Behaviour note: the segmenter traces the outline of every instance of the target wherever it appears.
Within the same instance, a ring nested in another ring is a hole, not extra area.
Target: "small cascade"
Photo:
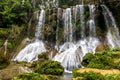
[[[76,22],[77,24],[77,20],[80,19],[80,23],[79,21],[80,26],[80,30],[79,31],[81,32],[81,36],[78,37],[84,38],[85,36],[85,25],[84,12],[84,5],[77,5],[73,7],[73,16],[75,21],[74,24],[75,24],[74,27],[77,27]],[[78,17],[79,17],[80,18],[78,18]]]
[[[46,52],[46,50],[44,44],[41,40],[38,39],[41,38],[42,34],[42,32],[41,31],[44,26],[45,18],[45,11],[43,10],[42,9],[39,17],[38,27],[37,25],[35,34],[36,40],[33,42],[29,44],[23,49],[19,52],[17,56],[12,60],[17,61],[23,61],[30,62],[34,61],[38,59],[38,54],[43,53],[41,52]]]
[[[59,35],[58,37],[59,33],[59,27],[60,21],[59,20],[60,18],[60,14],[62,9],[60,8],[58,8],[57,15],[57,23],[56,36],[56,44],[55,48],[58,50],[59,45],[58,41],[59,39]]]
[[[95,9],[94,5],[89,5],[90,18],[89,22],[88,20],[89,30],[89,35],[92,36],[96,36],[96,30],[94,18],[94,13]]]
[[[115,20],[112,14],[108,8],[106,7],[108,6],[102,5],[101,6],[103,10],[103,13],[105,20],[106,25],[108,29],[107,38],[108,43],[107,43],[110,48],[120,47],[120,40],[119,31],[116,24]]]
[[[37,25],[35,35],[36,39],[39,39],[42,35],[42,31],[41,31],[44,26],[45,20],[45,11],[43,10],[42,9],[40,14],[41,16],[39,18],[38,27]]]
[[[72,19],[71,8],[66,8],[68,9],[64,10],[63,14],[64,26],[64,36],[65,42],[72,42],[73,36],[73,32],[72,23]]]
[[[82,53],[81,57],[81,61],[82,59],[86,54],[87,53],[91,52],[89,53],[95,53],[95,52],[97,45],[101,44],[100,43],[99,39],[94,37],[89,37],[78,41],[76,45],[80,47],[81,47],[82,52],[81,55]]]
[[[81,38],[84,38],[85,36],[85,26],[84,13],[84,5],[78,5],[80,9],[80,21],[81,27],[80,25],[81,29]]]
[[[79,54],[81,50],[80,48],[76,48],[78,47],[74,44],[70,42],[66,43],[60,47],[60,54],[58,54],[52,59],[61,63],[61,66],[62,64],[65,69],[66,70],[70,70],[70,72],[73,68],[77,68],[81,66],[80,64],[81,60],[80,58],[80,54]]]

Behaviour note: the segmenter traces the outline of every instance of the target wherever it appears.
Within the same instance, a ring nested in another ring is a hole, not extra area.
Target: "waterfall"
[[[106,7],[108,6],[102,5],[101,6],[103,10],[103,13],[106,25],[108,29],[107,36],[106,37],[108,42],[107,45],[111,48],[120,47],[120,40],[119,31],[116,24],[115,20],[112,14],[108,8]]]
[[[74,44],[69,42],[65,43],[64,45],[60,46],[60,52],[59,50],[60,54],[58,54],[52,59],[61,63],[61,66],[62,64],[65,69],[66,70],[72,70],[74,68],[80,67],[81,66],[79,62],[81,62],[80,56],[79,53],[81,50],[80,48],[76,48],[78,47]]]
[[[81,27],[80,25],[81,29],[81,38],[84,38],[85,36],[85,28],[84,21],[85,23],[84,18],[84,5],[78,5],[80,9],[80,21]]]
[[[40,15],[38,25],[36,28],[35,36],[37,40],[38,39],[42,36],[42,28],[44,27],[45,19],[45,11],[43,10],[42,9]]]
[[[87,37],[85,35],[85,22],[84,17],[85,17],[84,13],[85,9],[84,11],[84,5],[75,5],[77,6],[73,7],[73,14],[72,16],[71,13],[71,8],[67,8],[67,9],[63,11],[64,28],[64,37],[66,41],[64,44],[59,47],[59,53],[61,54],[58,54],[52,59],[59,62],[64,66],[65,70],[66,71],[70,72],[73,68],[78,68],[83,66],[81,64],[83,56],[85,56],[86,53],[91,52],[95,53],[96,48],[99,43],[100,45],[100,43],[99,39],[95,37],[96,33],[96,31],[94,19],[94,7],[93,5],[89,5],[89,9],[90,19],[88,22],[89,22],[88,26],[90,27],[90,34],[92,34]],[[80,41],[74,42],[73,41],[73,35],[72,37],[73,33],[73,27],[76,27],[76,23],[75,24],[74,22],[74,26],[71,21],[72,21],[71,19],[74,19],[77,23],[77,19],[80,19],[80,23],[79,21],[80,26],[79,33],[81,33],[81,36],[78,37],[82,38],[78,40]],[[79,18],[77,17],[80,16]],[[72,17],[73,15],[73,18]]]
[[[90,18],[89,22],[88,20],[89,25],[88,23],[89,27],[89,31],[90,29],[89,34],[91,36],[96,36],[96,30],[94,18],[94,13],[95,9],[94,5],[89,5]]]
[[[72,39],[73,35],[73,31],[72,24],[72,19],[71,8],[66,8],[68,9],[64,10],[63,14],[64,24],[64,36],[65,42],[72,42],[72,41],[73,37]]]
[[[41,13],[40,13],[38,25],[37,25],[35,34],[36,40],[33,42],[29,44],[23,49],[19,52],[17,56],[12,60],[17,61],[22,61],[31,62],[38,59],[38,54],[43,53],[41,52],[46,52],[46,50],[43,42],[40,40],[39,39],[42,35],[42,28],[44,27],[45,17],[45,11],[43,10],[41,10]]]
[[[95,16],[96,18],[95,14],[96,8],[95,10],[95,5],[82,5],[84,4],[73,6],[74,7],[64,9],[60,8],[55,9],[55,7],[58,7],[58,2],[55,0],[47,0],[45,3],[43,0],[43,4],[47,3],[46,4],[47,6],[44,5],[44,7],[46,7],[48,6],[49,10],[55,10],[53,11],[55,15],[54,18],[56,20],[57,24],[58,25],[54,26],[54,29],[52,29],[57,31],[53,31],[56,39],[56,43],[55,48],[58,52],[60,54],[55,55],[53,59],[51,59],[60,62],[63,67],[64,67],[65,71],[72,71],[72,69],[82,67],[81,61],[82,62],[84,56],[88,53],[95,53],[96,49],[97,48],[99,44],[104,44],[104,41],[102,42],[97,34],[97,28],[102,26],[96,26]],[[36,40],[33,42],[29,44],[22,50],[19,53],[14,59],[16,61],[24,61],[31,62],[38,59],[37,58],[38,54],[39,54],[46,51],[44,44],[41,39],[42,39],[42,31],[44,27],[45,21],[45,12],[42,7],[42,9],[39,18],[38,26],[36,28],[35,36]],[[105,39],[107,39],[107,43],[105,43],[105,45],[107,44],[110,48],[119,47],[120,47],[120,42],[119,31],[117,27],[113,16],[109,9],[104,5],[101,5],[103,13],[103,14],[107,28],[108,31]],[[49,11],[49,24],[50,22],[51,24],[50,19],[51,18],[52,11]],[[62,36],[61,41],[59,41],[59,35]],[[53,53],[48,57],[52,58]],[[59,33],[59,29],[61,30]],[[50,37],[52,35],[51,33]],[[50,4],[47,4],[48,3]],[[56,13],[58,14],[55,14]],[[74,39],[75,38],[77,39]],[[48,42],[49,44],[49,41]]]

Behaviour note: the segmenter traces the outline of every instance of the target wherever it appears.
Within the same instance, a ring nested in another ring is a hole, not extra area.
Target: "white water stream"
[[[21,50],[18,54],[13,60],[16,61],[23,61],[30,62],[34,61],[38,59],[38,55],[42,53],[42,52],[46,52],[46,50],[44,44],[41,40],[38,39],[41,38],[42,32],[41,31],[44,26],[45,18],[45,12],[46,11],[42,10],[41,11],[38,24],[36,28],[35,39],[36,37],[35,41],[27,45],[26,46],[25,48]]]

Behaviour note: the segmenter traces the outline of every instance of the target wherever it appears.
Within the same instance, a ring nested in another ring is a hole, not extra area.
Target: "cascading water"
[[[85,32],[85,27],[84,12],[84,5],[75,5],[77,6],[73,7],[73,11],[77,11],[75,12],[73,12],[73,17],[74,15],[75,22],[77,22],[77,16],[80,15],[80,27],[81,39],[79,41],[75,42],[74,42],[68,38],[68,37],[72,36],[69,33],[73,31],[73,28],[69,26],[73,26],[71,22],[72,16],[70,11],[72,10],[69,8],[66,9],[63,13],[63,17],[65,18],[65,22],[64,27],[65,25],[64,30],[64,32],[68,32],[64,34],[67,34],[67,37],[65,37],[65,39],[67,38],[67,41],[68,42],[66,42],[62,45],[60,46],[59,53],[61,54],[57,54],[53,59],[53,60],[58,61],[64,66],[66,72],[67,71],[71,71],[73,68],[77,68],[82,66],[81,64],[82,58],[85,54],[89,52],[93,52],[94,53],[96,48],[99,43],[100,43],[98,39],[93,37],[94,36],[96,31],[95,30],[94,14],[93,5],[91,5],[89,6],[90,12],[90,21],[86,21],[90,23],[88,24],[90,28],[89,31],[90,29],[90,33],[91,35],[87,37],[84,35],[86,35]],[[77,27],[77,25],[74,25],[74,27]],[[93,30],[94,28],[94,32]]]
[[[96,36],[96,29],[95,25],[94,16],[95,6],[93,5],[89,5],[90,18],[89,22],[88,20],[89,27],[89,31],[90,29],[89,34],[91,36]]]
[[[66,8],[68,9],[64,10],[63,14],[64,24],[64,36],[65,42],[72,42],[72,41],[73,37],[72,39],[73,35],[72,37],[73,33],[72,23],[72,19],[71,8]]]
[[[80,25],[81,29],[81,38],[84,38],[85,36],[85,26],[84,22],[85,24],[84,17],[84,5],[78,5],[80,10],[80,21],[81,27]]]
[[[112,14],[108,8],[106,7],[108,6],[102,5],[101,6],[103,10],[103,13],[105,20],[106,25],[108,29],[107,37],[108,45],[110,48],[120,47],[120,40],[119,31],[116,24],[115,20]]]
[[[36,28],[36,32],[35,35],[36,39],[39,39],[42,35],[42,28],[44,27],[45,19],[45,11],[43,10],[42,9],[40,15],[38,25]]]
[[[59,53],[51,60],[53,60],[60,62],[64,67],[66,72],[67,71],[71,71],[74,68],[82,67],[81,63],[82,59],[86,54],[90,52],[95,53],[96,49],[97,46],[103,42],[97,37],[99,37],[97,34],[97,29],[95,19],[94,20],[95,14],[95,6],[93,5],[85,5],[81,4],[83,5],[77,5],[72,8],[62,9],[63,8],[58,8],[56,19],[57,25],[55,29],[56,37],[55,36],[56,42],[57,49]],[[38,24],[35,35],[36,39],[34,42],[28,45],[22,50],[20,52],[14,59],[16,61],[25,61],[30,62],[36,60],[37,60],[37,55],[41,53],[46,51],[46,50],[43,43],[40,39],[42,35],[43,35],[41,30],[43,29],[45,21],[45,12],[46,11],[42,10],[41,11]],[[107,40],[107,44],[110,48],[119,47],[120,47],[120,41],[119,32],[114,19],[111,12],[109,10],[105,5],[101,5],[103,12],[104,17],[108,32],[107,31],[107,35],[105,35]],[[56,0],[49,1],[51,0],[47,0],[46,4],[43,0],[44,3],[44,7],[48,7],[49,9],[49,15],[53,14],[52,13],[52,12],[56,12],[55,9],[56,11],[55,7],[57,6],[58,2],[56,2]],[[57,35],[61,35],[64,37],[62,37],[63,39],[61,43],[59,41],[59,36]],[[50,7],[52,3],[52,7],[54,7],[54,11],[50,11],[52,10]],[[62,31],[61,30],[61,34],[59,31],[60,27]],[[49,22],[51,18],[50,17],[52,16],[49,16]],[[52,54],[51,54],[50,58],[52,58]],[[43,9],[43,7],[40,8]],[[62,25],[64,27],[61,27]],[[87,18],[86,16],[87,14]],[[48,3],[50,4],[47,4]],[[45,6],[46,5],[48,6]],[[48,42],[49,44],[49,41]]]
[[[36,37],[35,41],[26,46],[25,48],[21,50],[18,54],[13,60],[16,61],[22,61],[31,62],[38,59],[38,54],[43,53],[41,52],[46,52],[46,50],[43,42],[40,40],[38,39],[42,36],[42,32],[41,31],[44,26],[45,18],[45,11],[43,10],[42,9],[40,15],[38,25],[36,28],[36,30],[35,37]]]
[[[55,48],[58,50],[59,45],[58,41],[59,37],[58,34],[59,36],[59,26],[60,20],[59,22],[60,16],[60,14],[62,9],[60,8],[58,8],[57,15],[57,23],[56,36],[56,44]]]

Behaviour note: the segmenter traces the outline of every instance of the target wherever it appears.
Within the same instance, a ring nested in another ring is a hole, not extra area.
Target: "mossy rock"
[[[101,51],[105,49],[105,46],[102,44],[100,44],[96,47],[96,51]]]

